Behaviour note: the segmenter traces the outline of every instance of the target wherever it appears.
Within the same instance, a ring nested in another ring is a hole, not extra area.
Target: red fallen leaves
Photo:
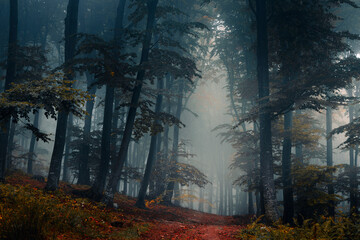
[[[208,214],[184,208],[156,204],[152,204],[150,209],[145,210],[134,207],[136,199],[122,195],[117,194],[115,197],[115,202],[118,206],[118,210],[112,209],[97,209],[96,215],[111,216],[109,223],[101,220],[105,218],[91,217],[87,218],[84,224],[91,226],[95,229],[102,232],[101,235],[106,236],[112,235],[113,232],[122,231],[126,229],[134,228],[134,226],[144,226],[149,229],[144,232],[143,230],[137,232],[138,239],[148,239],[155,240],[168,239],[179,240],[183,239],[196,240],[207,239],[205,240],[219,239],[230,240],[235,238],[242,226],[250,222],[250,217],[245,216],[231,217],[220,216],[212,214]],[[45,184],[31,178],[21,173],[15,173],[7,178],[7,182],[13,185],[29,185],[35,188],[40,189],[44,188]],[[71,204],[85,211],[93,211],[94,207],[90,203],[84,205],[75,199],[68,198],[61,201],[62,202]],[[65,233],[57,236],[57,239],[77,239],[72,233]],[[69,188],[78,188],[83,186],[71,186],[61,183],[60,186],[65,193],[70,192]]]
[[[177,222],[171,223],[163,222],[158,224],[150,229],[149,231],[142,235],[141,239],[162,240],[162,239],[181,240],[185,239],[194,240],[215,240],[220,239],[229,240],[236,239],[235,236],[239,230],[239,226],[229,226],[215,225],[193,224],[188,224],[184,225],[176,223]]]

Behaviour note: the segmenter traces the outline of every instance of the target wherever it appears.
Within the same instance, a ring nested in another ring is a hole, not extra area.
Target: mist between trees
[[[359,31],[359,1],[312,0],[296,1],[234,0],[212,1],[113,0],[93,1],[72,0],[26,1],[11,0],[0,2],[0,56],[1,60],[0,133],[0,179],[5,182],[5,174],[15,168],[28,173],[47,177],[46,191],[58,190],[60,180],[74,184],[89,185],[89,189],[78,194],[113,206],[114,194],[118,192],[138,198],[136,206],[144,209],[149,202],[172,204],[222,215],[264,215],[267,222],[274,222],[281,218],[286,223],[324,215],[335,216],[342,210],[347,214],[358,213],[359,179],[358,159],[360,138],[359,123]]]

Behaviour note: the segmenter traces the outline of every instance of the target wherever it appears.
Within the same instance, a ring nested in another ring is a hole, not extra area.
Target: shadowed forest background
[[[43,197],[63,191],[75,198],[87,199],[120,210],[127,196],[137,208],[162,212],[161,206],[181,207],[224,216],[263,216],[252,224],[241,223],[231,239],[247,239],[261,235],[267,239],[289,239],[280,236],[314,233],[313,227],[316,222],[326,239],[358,239],[359,175],[358,161],[360,138],[359,98],[360,94],[360,1],[342,0],[212,0],[166,0],[2,0],[0,4],[0,178],[2,182],[0,192],[0,226],[10,226],[14,220],[3,220],[16,207],[4,199],[10,198],[16,176],[43,182],[35,188],[45,189]],[[8,230],[0,235],[1,239],[12,239]],[[263,222],[274,227],[264,233]],[[36,203],[24,188],[20,192]],[[23,199],[20,194],[13,202]],[[327,231],[331,224],[335,230]],[[46,237],[52,230],[43,233]]]

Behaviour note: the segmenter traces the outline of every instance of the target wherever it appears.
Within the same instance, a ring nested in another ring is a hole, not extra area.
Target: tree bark
[[[357,200],[357,196],[356,175],[357,175],[355,166],[354,151],[355,153],[354,148],[350,148],[349,150],[349,154],[350,176],[350,214],[356,214],[358,211]],[[349,119],[350,123],[353,122],[354,118],[354,107],[353,105],[349,105]],[[353,97],[352,90],[353,89],[349,89],[348,92],[349,97]]]
[[[213,202],[213,190],[214,192],[213,184],[210,184],[209,189],[209,193],[208,191],[209,197],[208,212],[208,213],[212,213],[212,210],[213,206],[212,208]]]
[[[284,210],[283,215],[283,219],[284,223],[292,223],[294,215],[294,207],[293,190],[292,186],[291,163],[291,153],[292,143],[291,139],[292,123],[293,112],[290,111],[284,115],[284,134],[285,134],[283,142],[282,161],[282,174],[283,192]]]
[[[81,144],[79,155],[79,176],[77,184],[89,185],[90,183],[90,177],[88,165],[88,161],[90,150],[89,142],[90,138],[91,130],[91,126],[94,104],[95,99],[92,99],[86,102],[86,112],[89,114],[85,116],[85,121],[83,131],[83,140]],[[94,80],[90,75],[89,73],[86,74],[87,80],[87,88],[89,92],[89,94],[94,95],[96,92],[96,86],[93,86]]]
[[[249,191],[248,194],[248,214],[250,215],[254,215],[255,213],[253,201],[253,192]]]
[[[30,142],[29,153],[27,167],[27,173],[29,174],[33,174],[33,164],[35,152],[35,148],[36,138],[34,134],[33,133]],[[39,123],[40,113],[38,112],[36,112],[34,118],[34,127],[38,128],[39,127]]]
[[[302,164],[303,162],[303,146],[301,142],[297,142],[299,143],[296,143],[295,150],[295,155],[296,159],[298,159]],[[299,116],[301,115],[301,110],[296,110],[296,115]]]
[[[15,135],[16,127],[17,124],[15,122],[11,122],[9,134],[8,145],[7,151],[6,164],[6,169],[7,169],[11,166],[12,162],[12,152],[14,149],[14,139]],[[24,142],[24,139],[22,136],[21,140],[23,140],[22,142]],[[23,148],[25,144],[22,144]]]
[[[173,159],[170,160],[173,161],[173,164],[176,164],[178,159],[178,154],[179,134],[179,127],[175,125],[174,127],[173,140],[172,153],[173,151]],[[180,84],[178,93],[179,95],[177,103],[177,107],[175,117],[180,120],[180,118],[182,110],[182,106],[183,94],[185,86],[185,82],[183,80]],[[169,182],[166,189],[166,193],[164,197],[164,203],[166,204],[170,204],[172,200],[173,195],[175,186],[175,181],[170,181],[172,182]],[[174,176],[170,176],[171,179]]]
[[[16,67],[17,44],[18,24],[18,0],[10,0],[10,6],[9,29],[9,33],[7,63],[5,83],[4,87],[4,91],[10,89],[11,83],[15,81]],[[0,133],[0,180],[1,182],[5,181],[5,177],[7,156],[7,152],[9,140],[10,122],[11,120],[9,116],[8,118],[4,119]]]
[[[94,199],[98,201],[101,200],[105,188],[106,182],[106,178],[108,174],[109,169],[110,157],[110,150],[111,128],[111,124],[113,111],[114,95],[114,88],[108,84],[106,85],[105,104],[103,122],[103,126],[101,142],[101,158],[100,163],[96,177],[93,185],[91,189]]]
[[[109,189],[106,194],[110,194],[110,198],[112,198],[116,188],[117,182],[119,181],[127,155],[129,143],[130,143],[131,137],[135,119],[139,101],[144,78],[145,76],[145,70],[141,69],[137,74],[136,81],[137,79],[137,84],[134,89],[129,109],[125,126],[124,133],[121,143],[120,148],[118,155],[118,162],[114,164],[115,170],[110,179],[109,184]],[[148,0],[147,3],[148,14],[147,19],[146,33],[144,38],[143,45],[140,62],[140,65],[142,65],[148,61],[152,36],[153,29],[155,24],[155,17],[158,1],[159,0]],[[114,199],[109,199],[110,203]]]
[[[69,162],[70,148],[70,144],[72,136],[73,120],[73,114],[69,114],[67,130],[66,138],[65,143],[65,152],[64,157],[63,170],[62,181],[67,182],[69,181]]]
[[[327,139],[326,146],[327,151],[326,152],[327,166],[331,167],[332,165],[333,167],[333,151],[332,140],[332,136],[329,136],[329,135],[332,130],[332,109],[329,107],[327,107],[326,110],[326,133],[328,137]],[[335,205],[334,201],[329,201],[328,213],[330,217],[334,217],[335,215]],[[332,183],[328,185],[328,194],[333,195],[334,193],[334,187]]]
[[[269,110],[264,106],[269,102],[268,98],[269,94],[269,76],[268,53],[268,41],[266,7],[267,0],[256,0],[257,50],[257,71],[259,94],[260,114],[259,112],[260,132],[260,161],[261,183],[263,190],[265,213],[266,220],[272,223],[277,221],[279,217],[276,200],[276,193],[273,174],[272,143],[271,134],[271,119]]]
[[[137,198],[136,206],[140,208],[145,208],[145,199],[146,193],[149,183],[153,167],[155,165],[156,159],[156,151],[157,141],[159,133],[156,135],[151,136],[151,139],[149,153],[144,176],[141,185],[139,192],[138,199]],[[155,109],[155,112],[156,116],[161,112],[163,96],[160,92],[157,97]],[[158,79],[158,90],[160,90],[161,91],[164,87],[164,83],[163,79]],[[159,120],[157,118],[154,122],[154,125],[158,125],[161,124]]]
[[[48,180],[45,189],[48,191],[53,191],[57,189],[59,181],[61,169],[61,164],[64,150],[68,117],[69,111],[64,110],[58,113],[58,118],[56,127],[55,138],[54,146],[49,169]],[[76,41],[76,37],[78,24],[78,12],[79,0],[69,0],[67,8],[67,15],[65,19],[65,64],[69,63],[73,58],[75,54]],[[73,74],[71,69],[67,69],[66,80],[73,80]]]

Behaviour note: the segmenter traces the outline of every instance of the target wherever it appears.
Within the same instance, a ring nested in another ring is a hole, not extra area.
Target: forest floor
[[[228,216],[221,216],[179,207],[172,206],[156,205],[151,206],[146,210],[134,208],[135,199],[130,197],[120,196],[121,199],[127,198],[127,200],[117,200],[120,209],[131,215],[134,214],[142,221],[150,222],[151,224],[150,230],[141,235],[141,239],[152,239],[156,240],[165,239],[172,239],[176,240],[189,239],[198,240],[237,239],[236,237],[239,233],[240,229],[248,223],[250,218],[243,216],[232,217]]]
[[[29,205],[50,205],[41,211],[49,211],[48,216],[52,216],[54,223],[48,229],[53,237],[48,239],[67,239],[148,239],[155,240],[166,239],[173,240],[190,239],[194,240],[237,239],[236,235],[250,222],[250,217],[246,216],[231,217],[214,215],[179,207],[148,203],[148,209],[139,209],[134,206],[136,199],[123,195],[116,195],[115,200],[118,209],[106,208],[98,203],[74,197],[71,192],[74,188],[79,189],[87,187],[61,183],[60,193],[47,193],[43,191],[45,183],[35,180],[24,174],[16,172],[7,178],[7,184],[0,184],[0,226],[3,232],[0,231],[0,237],[5,233],[9,235],[7,225],[13,226],[12,222],[17,222],[14,209],[21,218],[21,223],[28,221],[22,216],[33,215],[29,221],[33,223],[35,212],[39,207],[35,207],[31,210],[27,207],[24,211],[31,211],[31,214],[21,211],[24,200]],[[64,227],[64,223],[57,223],[58,215],[62,217],[59,222],[64,220],[64,215],[71,219],[78,219],[68,227]],[[15,198],[13,192],[17,192],[21,196]],[[46,222],[37,224],[46,228]],[[10,217],[6,220],[7,212],[11,213]],[[41,221],[42,217],[37,217],[38,221]],[[17,228],[16,232],[23,231]],[[11,228],[9,231],[16,231]],[[55,224],[59,225],[58,229]]]

